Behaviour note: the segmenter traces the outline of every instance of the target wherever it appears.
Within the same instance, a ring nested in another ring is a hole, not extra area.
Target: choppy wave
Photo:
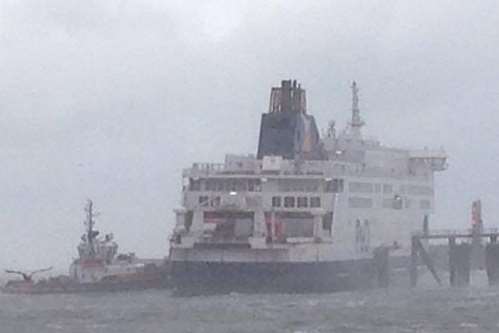
[[[286,295],[279,294],[267,295],[247,295],[234,293],[229,295],[182,298],[173,297],[168,290],[139,292],[96,294],[26,296],[0,295],[0,333],[47,332],[118,332],[122,333],[149,332],[249,332],[253,333],[266,332],[314,333],[323,332],[499,332],[499,288],[490,288],[484,285],[455,289],[424,284],[416,289],[405,288],[326,294]]]

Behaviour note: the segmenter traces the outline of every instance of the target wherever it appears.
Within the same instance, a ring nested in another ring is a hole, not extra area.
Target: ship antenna
[[[359,90],[355,81],[354,80],[351,87],[352,91],[352,119],[350,124],[352,133],[353,136],[359,138],[361,137],[361,129],[363,125],[364,127],[364,121],[360,118],[359,99],[358,94]]]
[[[93,204],[92,200],[88,199],[87,204],[85,208],[86,216],[85,225],[86,227],[87,239],[89,246],[90,251],[90,255],[95,255],[94,240],[95,238],[98,234],[98,232],[94,231],[93,228],[95,224],[95,220],[94,219],[98,214],[93,211]]]

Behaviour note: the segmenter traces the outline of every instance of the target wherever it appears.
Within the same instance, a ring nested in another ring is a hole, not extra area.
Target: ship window
[[[392,193],[393,191],[393,186],[388,184],[384,184],[383,187],[383,193]]]
[[[240,180],[236,181],[236,190],[239,191],[247,191],[247,187],[248,188],[246,180]]]
[[[321,206],[321,201],[320,197],[311,197],[310,200],[310,207],[315,208],[317,208]]]
[[[409,199],[406,199],[405,202],[405,208],[410,208],[412,203],[413,202]]]
[[[211,201],[210,204],[212,207],[216,207],[220,206],[221,200],[220,196],[218,196],[214,197]]]
[[[356,182],[352,182],[350,183],[349,184],[349,191],[353,193],[372,193],[373,191],[373,184],[369,183]]]
[[[300,208],[304,208],[308,207],[308,198],[306,197],[298,197],[297,200],[297,207]]]
[[[208,207],[208,196],[199,196],[198,203],[199,201],[200,206],[206,207],[207,205]]]
[[[412,186],[408,186],[407,189],[408,194],[415,195],[429,195],[433,194],[433,191],[431,187],[426,186],[422,186],[410,185]]]
[[[384,199],[382,204],[383,208],[388,208],[392,209],[393,207],[393,199],[391,198],[389,199]]]
[[[348,199],[349,207],[352,208],[371,208],[373,204],[372,203],[372,199],[367,198],[355,197],[351,197]]]
[[[317,192],[318,190],[318,183],[314,182],[311,182],[306,185],[305,190],[307,192]]]
[[[192,191],[200,191],[201,187],[201,181],[198,179],[196,180],[192,178],[190,178],[189,190],[190,189]]]
[[[286,179],[279,179],[278,182],[278,190],[281,192],[317,192],[319,188],[319,183],[317,180],[305,179],[296,179],[292,180]]]
[[[216,189],[216,184],[215,180],[211,179],[207,179],[205,182],[205,190],[208,191],[215,191]]]
[[[403,207],[403,200],[401,196],[399,195],[395,195],[393,201],[393,208],[396,209],[402,209]]]
[[[326,192],[339,193],[343,192],[344,188],[344,183],[343,179],[334,179],[326,182]]]
[[[272,197],[272,207],[281,207],[281,197],[277,196],[273,196],[275,197]]]
[[[237,188],[236,181],[232,180],[227,180],[225,184],[225,190],[228,192],[233,191],[237,191]]]
[[[431,204],[429,200],[421,200],[420,203],[420,208],[423,209],[429,209],[431,208]]]
[[[220,192],[224,190],[224,184],[223,180],[217,180],[216,183],[216,191],[219,191]]]
[[[259,179],[249,179],[248,182],[248,191],[253,192],[257,192],[261,191],[261,183]]]
[[[289,208],[295,207],[295,198],[290,196],[284,198],[284,207]]]
[[[277,216],[275,221],[276,225],[279,225],[279,229],[276,231],[276,235],[278,230],[280,234],[285,237],[313,237],[314,223],[313,216],[307,213],[287,212],[289,213],[282,213]]]
[[[332,235],[332,231],[333,213],[331,212],[327,212],[322,218],[322,226],[323,230],[327,231],[328,236],[330,236]]]

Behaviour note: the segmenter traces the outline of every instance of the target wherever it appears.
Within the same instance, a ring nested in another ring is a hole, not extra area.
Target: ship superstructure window
[[[259,179],[249,179],[248,182],[248,191],[253,192],[257,192],[261,191],[261,180]]]
[[[383,184],[383,193],[388,194],[392,193],[393,191],[393,186],[389,184]]]
[[[357,182],[352,182],[350,183],[349,184],[349,192],[356,193],[372,193],[373,191],[373,184],[369,183]]]
[[[342,179],[334,179],[326,181],[326,192],[339,193],[343,192],[344,190],[344,180]]]
[[[393,199],[391,198],[389,199],[383,199],[382,206],[384,208],[394,209],[393,208]]]
[[[421,200],[420,203],[420,208],[423,209],[430,209],[431,207],[431,202],[428,200]]]
[[[405,202],[405,208],[411,208],[412,202],[412,200],[408,199],[406,199]]]
[[[281,197],[277,196],[273,196],[275,197],[272,197],[272,207],[281,207]]]
[[[352,208],[372,208],[373,204],[372,199],[368,198],[356,197],[351,197],[348,199],[349,207]]]
[[[297,200],[297,207],[300,208],[307,208],[308,206],[308,198],[306,197],[298,197]]]
[[[393,199],[393,208],[396,209],[402,209],[403,207],[403,200],[401,196],[399,195],[395,195]]]
[[[431,187],[427,186],[420,186],[414,185],[410,185],[408,186],[407,187],[407,193],[413,195],[431,195],[433,194],[433,190]]]
[[[205,182],[205,190],[208,191],[216,191],[216,183],[214,179],[207,179]]]
[[[280,233],[285,237],[313,237],[313,230],[314,228],[313,217],[311,214],[303,212],[287,212],[285,213],[280,213],[276,216],[276,220],[274,223],[281,226],[280,229]]]
[[[227,192],[246,191],[246,185],[244,181],[236,179],[226,180],[225,183],[224,190]]]
[[[209,204],[209,200],[208,196],[199,196],[198,203],[199,201],[200,206],[205,207],[207,207]]]
[[[189,190],[192,191],[200,191],[201,189],[201,180],[197,179],[190,178],[189,183]]]
[[[204,212],[203,217],[203,223],[214,225],[213,232],[213,240],[221,241],[242,240],[252,235],[253,231],[254,218],[254,214],[250,212],[218,212]]]
[[[319,189],[319,181],[312,179],[278,179],[278,190],[281,192],[317,192]]]
[[[288,197],[284,197],[284,207],[287,208],[291,208],[295,207],[295,198],[291,196],[286,196]]]
[[[220,196],[217,196],[213,198],[210,202],[210,206],[213,207],[219,207],[221,203],[221,199]]]
[[[317,208],[321,207],[321,198],[319,197],[311,197],[310,200],[310,207],[313,208]]]
[[[243,192],[248,191],[252,192],[261,191],[261,183],[259,179],[207,179],[198,184],[196,184],[195,188],[201,189],[201,183],[203,184],[202,188],[206,191],[229,192]]]
[[[382,206],[383,208],[394,209],[403,209],[404,207],[404,202],[403,198],[399,195],[395,195],[393,198],[385,199],[383,199]],[[406,200],[405,206],[406,208],[410,208],[411,204],[410,200]]]

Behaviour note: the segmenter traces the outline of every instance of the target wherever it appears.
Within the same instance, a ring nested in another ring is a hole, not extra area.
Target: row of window
[[[415,208],[413,205],[413,200],[409,199],[403,199],[399,195],[395,195],[393,198],[383,199],[382,204],[382,208],[396,209],[411,208]],[[372,198],[354,197],[350,197],[348,200],[348,206],[351,208],[373,208],[374,204]],[[431,209],[431,204],[430,200],[419,200],[419,209]]]
[[[281,196],[273,196],[272,199],[272,207],[276,207],[276,208],[280,207],[289,208],[306,208],[310,207],[313,208],[317,208],[321,207],[321,197],[310,197],[301,196],[297,197],[291,196],[285,196],[283,201]]]
[[[351,182],[348,184],[349,192],[354,193],[380,193],[389,194],[393,193],[393,185],[389,184],[375,184],[363,182]],[[418,195],[433,195],[433,190],[430,186],[408,185],[402,185],[399,189],[399,193],[403,194]]]
[[[393,192],[393,186],[389,184],[376,184],[361,182],[350,182],[349,185],[349,192],[354,193],[380,193],[382,192],[386,194],[389,194]]]
[[[189,190],[192,191],[202,191],[200,190],[209,191],[228,192],[232,191],[243,192],[247,191],[252,192],[257,192],[261,191],[261,179],[192,179],[192,177],[189,181]]]
[[[257,192],[261,191],[261,179],[191,179],[189,181],[189,190],[194,191],[207,191],[230,192],[230,191],[243,192],[247,191],[252,192]],[[320,192],[320,181],[316,180],[296,180],[280,179],[278,182],[278,190],[282,192]],[[392,184],[376,184],[364,182],[349,182],[348,187],[349,193],[378,193],[391,194],[395,191]],[[413,195],[433,195],[433,190],[430,186],[407,185],[402,185],[399,189],[399,193]],[[344,179],[331,179],[324,182],[324,192],[335,193],[340,193],[344,192]]]
[[[228,192],[232,191],[243,192],[248,191],[253,192],[257,192],[261,191],[261,179],[197,179],[189,178],[188,190],[193,191],[209,191]],[[317,180],[296,180],[280,179],[278,182],[278,190],[282,192],[317,192],[321,191],[321,181]],[[324,184],[324,192],[339,193],[344,191],[344,183],[343,179],[332,179],[326,181]]]
[[[221,200],[220,196],[212,197],[210,200],[210,197],[206,196],[199,196],[198,201],[199,205],[202,207],[219,207],[221,202]]]
[[[296,197],[292,196],[286,196],[283,198],[280,196],[272,196],[272,207],[279,208],[279,207],[290,208],[317,208],[321,207],[321,197],[312,197],[300,196]],[[407,198],[404,200],[399,196],[397,195],[392,198],[382,200],[382,208],[400,209],[407,208],[413,208],[413,200]],[[348,204],[349,208],[373,208],[374,204],[372,198],[354,197],[350,197],[348,200]],[[219,207],[221,203],[221,197],[219,196],[212,197],[206,196],[198,196],[198,202],[201,207]],[[431,209],[431,204],[430,200],[419,200],[419,209]]]

